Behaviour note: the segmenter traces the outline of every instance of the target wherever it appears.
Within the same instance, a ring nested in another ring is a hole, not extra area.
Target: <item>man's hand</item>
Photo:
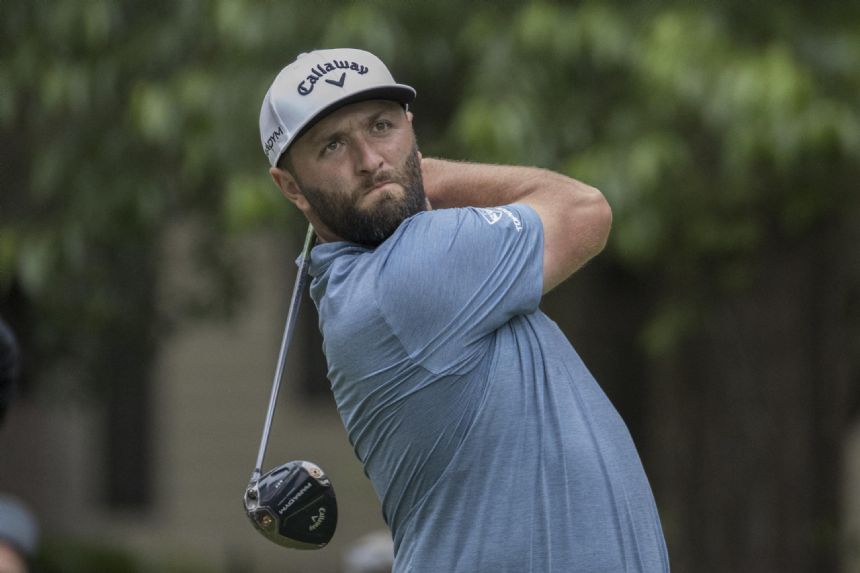
[[[612,221],[611,209],[602,194],[596,189],[569,177],[538,168],[464,163],[422,157],[425,192],[433,208],[472,207],[492,207],[514,203],[520,203],[532,207],[540,217],[544,230],[544,293],[562,282],[605,247]]]

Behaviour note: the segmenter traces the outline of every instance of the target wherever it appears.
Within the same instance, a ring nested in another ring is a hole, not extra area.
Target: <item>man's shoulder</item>
[[[487,254],[491,251],[502,250],[513,241],[518,241],[523,231],[533,225],[537,216],[528,206],[516,204],[496,207],[466,207],[423,211],[408,217],[386,241],[372,249],[349,243],[322,245],[326,249],[315,248],[312,274],[325,269],[337,259],[337,281],[348,280],[378,286],[380,279],[397,287],[402,281],[428,280],[438,276],[446,268],[451,269],[453,261],[458,260],[474,264],[476,254]]]
[[[530,207],[522,204],[512,204],[498,207],[463,207],[424,211],[407,218],[385,243],[383,251],[400,252],[404,250],[417,249],[431,257],[435,251],[450,255],[461,249],[470,252],[483,245],[487,248],[510,241],[516,241],[532,233],[523,231],[533,231],[541,228],[539,217]],[[456,242],[462,248],[454,248]]]
[[[497,226],[504,227],[510,226],[514,231],[521,231],[524,224],[538,217],[532,208],[524,204],[511,204],[501,206],[487,207],[462,207],[425,211],[414,215],[405,221],[401,228],[408,229],[411,225],[417,228],[426,227],[438,227],[443,229],[449,225],[461,225],[468,222],[479,228],[485,228]]]
[[[495,224],[503,217],[507,216],[519,223],[521,217],[514,206],[492,208],[462,207],[423,211],[405,219],[392,236],[393,239],[417,237],[423,239],[435,237],[448,238],[455,231],[461,232],[473,230],[477,230],[481,227]]]

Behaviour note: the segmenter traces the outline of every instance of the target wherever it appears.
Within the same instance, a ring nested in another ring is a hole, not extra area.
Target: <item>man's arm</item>
[[[521,203],[532,207],[540,217],[544,228],[544,244],[543,293],[547,292],[562,282],[605,247],[612,221],[611,209],[602,194],[596,189],[571,178],[547,170],[528,167],[475,164],[423,158],[422,167],[426,194],[433,208],[471,207],[492,207],[515,203]]]

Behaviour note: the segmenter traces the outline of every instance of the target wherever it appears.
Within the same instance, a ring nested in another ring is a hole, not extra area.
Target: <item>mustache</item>
[[[408,187],[410,183],[409,172],[411,168],[417,171],[419,178],[421,177],[419,154],[417,143],[413,142],[411,154],[407,157],[402,168],[402,172],[398,172],[397,168],[390,168],[384,171],[380,171],[364,177],[363,181],[355,191],[354,196],[358,199],[378,185],[391,182],[401,185],[404,189]],[[423,194],[423,181],[421,186]]]
[[[395,182],[396,183],[401,183],[400,179],[391,171],[387,171],[385,172],[380,172],[372,176],[366,177],[363,183],[358,190],[359,194],[362,195],[378,185],[385,183]]]

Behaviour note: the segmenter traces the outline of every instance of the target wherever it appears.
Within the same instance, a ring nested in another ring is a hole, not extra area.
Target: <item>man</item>
[[[538,309],[541,295],[562,282],[604,247],[611,221],[610,210],[599,191],[572,179],[541,169],[460,163],[420,157],[407,106],[415,96],[413,88],[395,82],[382,62],[366,51],[339,49],[306,53],[281,71],[265,96],[260,119],[261,138],[276,185],[312,224],[321,243],[313,249],[310,268],[312,297],[318,307],[333,394],[351,443],[373,484],[394,539],[396,572],[567,573],[571,572],[668,571],[668,559],[656,507],[638,455],[624,423],[557,326]]]

